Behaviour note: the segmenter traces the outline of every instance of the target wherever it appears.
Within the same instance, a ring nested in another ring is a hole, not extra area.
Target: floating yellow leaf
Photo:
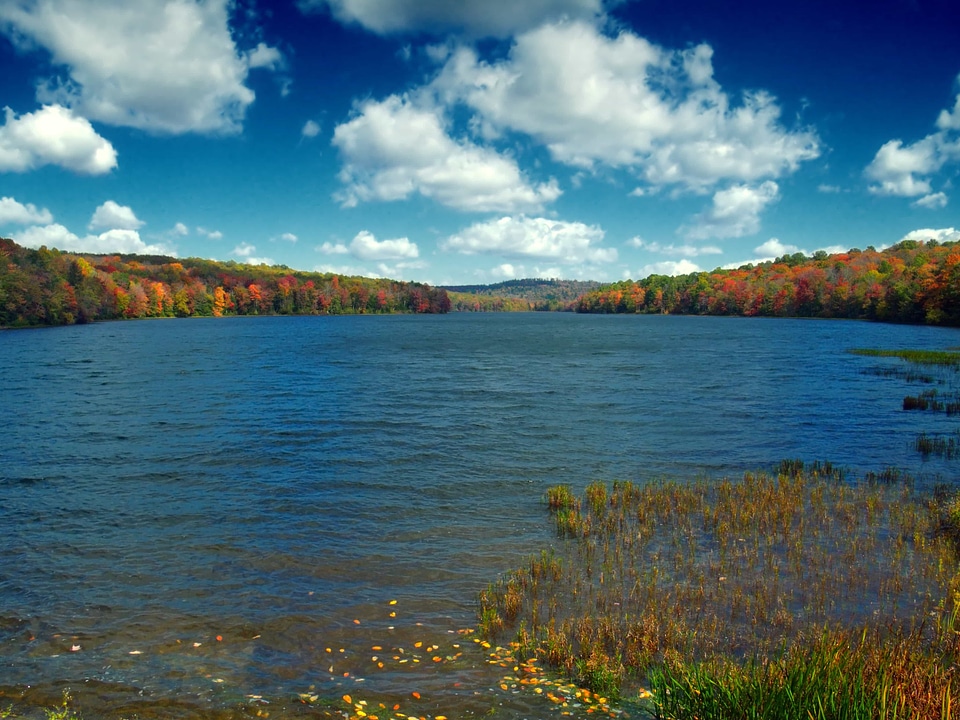
[[[389,602],[390,605],[395,605],[397,604],[397,600],[394,599]]]
[[[348,704],[352,704],[352,699],[350,695],[346,694],[342,696],[342,698],[344,702]]]
[[[412,697],[419,700],[421,697],[420,693],[416,691],[413,691],[411,694]]]

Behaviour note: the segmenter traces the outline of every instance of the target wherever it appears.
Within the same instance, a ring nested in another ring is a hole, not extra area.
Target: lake
[[[370,707],[401,705],[403,715],[557,717],[554,704],[501,682],[505,670],[465,630],[474,626],[477,592],[535,552],[558,543],[541,498],[549,485],[569,483],[579,490],[591,480],[715,477],[774,467],[780,459],[828,460],[857,474],[892,466],[920,476],[922,482],[956,482],[955,464],[921,458],[911,446],[918,432],[952,432],[956,419],[901,410],[903,396],[919,392],[907,382],[866,372],[901,362],[849,355],[852,347],[943,348],[960,345],[959,330],[835,321],[651,316],[601,316],[552,313],[202,319],[126,322],[0,333],[0,690],[0,710],[13,700],[50,704],[68,687],[87,717],[321,716],[347,708],[340,696],[369,698]]]

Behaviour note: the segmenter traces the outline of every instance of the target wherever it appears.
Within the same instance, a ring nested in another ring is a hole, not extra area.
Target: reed
[[[691,695],[736,707],[746,697],[763,697],[760,709],[792,692],[818,697],[855,672],[868,673],[849,702],[865,708],[883,700],[903,716],[940,718],[929,709],[960,693],[960,674],[934,672],[960,660],[955,622],[960,606],[960,500],[944,490],[935,500],[918,494],[909,479],[890,469],[855,482],[833,465],[792,460],[781,463],[775,474],[747,473],[741,479],[716,482],[615,482],[610,488],[591,482],[583,498],[547,503],[556,517],[558,534],[563,540],[557,555],[542,555],[490,587],[481,602],[481,627],[485,610],[503,618],[520,605],[512,624],[522,627],[525,653],[534,648],[539,658],[598,694],[627,696],[650,677],[661,690],[654,695],[679,704],[685,682]],[[900,658],[892,676],[924,691],[908,697],[895,693],[877,658]],[[746,717],[742,715],[716,715],[701,706],[683,717]],[[835,653],[839,641],[858,637],[847,655]]]

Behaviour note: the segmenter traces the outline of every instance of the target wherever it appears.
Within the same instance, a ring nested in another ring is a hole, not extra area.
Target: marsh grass
[[[849,350],[851,354],[862,356],[877,357],[896,357],[911,363],[922,365],[936,365],[956,368],[960,368],[960,352],[953,350],[929,350],[907,349],[888,349],[858,348]]]
[[[960,605],[957,545],[960,535],[960,499],[924,499],[892,472],[853,484],[831,465],[784,461],[776,474],[746,474],[742,479],[718,482],[615,482],[609,488],[591,484],[582,502],[549,503],[560,537],[571,538],[560,557],[542,556],[490,586],[481,596],[479,612],[514,618],[497,630],[510,633],[520,623],[525,648],[535,648],[538,658],[594,691],[614,697],[651,678],[659,688],[658,703],[669,688],[671,701],[680,702],[680,684],[705,702],[707,686],[718,704],[734,689],[744,697],[805,693],[823,700],[835,685],[854,679],[864,707],[874,707],[878,691],[898,713],[884,717],[943,717],[927,712],[934,702],[949,701],[960,689],[958,672],[944,670],[960,658],[954,625]],[[876,667],[900,657],[891,671],[901,684],[895,690]],[[681,717],[746,717],[750,715],[715,715],[703,709]],[[852,628],[861,641],[850,644]],[[811,717],[849,717],[813,713]]]

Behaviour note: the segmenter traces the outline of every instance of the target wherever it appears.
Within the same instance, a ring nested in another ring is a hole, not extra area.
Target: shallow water
[[[733,475],[775,465],[781,458],[826,459],[860,473],[892,465],[933,480],[955,481],[954,465],[923,459],[910,447],[917,433],[953,430],[957,421],[941,415],[902,412],[902,397],[917,390],[902,381],[865,374],[864,369],[900,362],[848,355],[852,347],[943,348],[960,344],[958,330],[846,322],[557,314],[447,315],[439,316],[247,318],[129,322],[0,334],[0,590],[0,685],[9,697],[47,700],[68,686],[88,715],[197,716],[216,710],[254,712],[268,699],[273,718],[303,710],[298,692],[336,701],[345,692],[400,702],[410,714],[480,715],[493,707],[510,716],[553,717],[554,705],[538,696],[499,689],[503,667],[487,665],[488,651],[456,631],[473,626],[476,592],[533,551],[557,542],[540,501],[546,486],[566,481],[579,488],[592,480]]]

